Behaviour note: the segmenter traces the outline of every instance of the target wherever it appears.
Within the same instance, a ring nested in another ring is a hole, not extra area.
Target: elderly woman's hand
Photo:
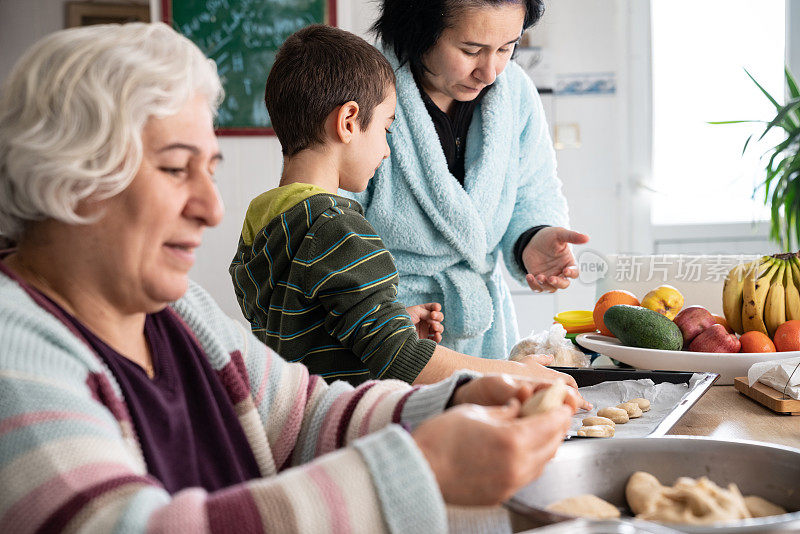
[[[589,237],[584,234],[558,227],[546,227],[537,232],[522,252],[522,260],[527,272],[526,279],[530,288],[535,291],[546,291],[551,292],[568,287],[570,283],[570,278],[577,278],[578,270],[575,264],[575,260],[570,248],[569,244],[582,244],[588,242]]]
[[[560,380],[564,382],[569,386],[574,389],[580,399],[579,408],[586,410],[592,410],[592,405],[584,399],[577,393],[578,385],[574,378],[570,375],[566,373],[560,372],[542,365],[537,362],[536,355],[527,355],[516,360],[516,362],[525,366],[533,379],[549,381]]]
[[[506,406],[485,407],[472,404],[455,407],[419,426],[412,435],[434,473],[445,501],[457,505],[495,505],[506,499],[540,475],[545,465],[554,455],[570,425],[571,410],[567,405],[540,415],[519,418],[520,402],[513,398]]]
[[[516,398],[522,404],[535,392],[548,387],[552,384],[553,380],[537,380],[502,374],[495,374],[481,377],[470,381],[458,388],[454,394],[452,400],[453,405],[469,403],[487,406],[501,406]],[[588,404],[575,389],[569,389],[565,404],[574,412]]]

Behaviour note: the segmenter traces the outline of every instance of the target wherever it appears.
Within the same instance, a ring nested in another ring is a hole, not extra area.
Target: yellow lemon
[[[675,317],[684,305],[684,297],[675,287],[668,285],[663,285],[654,289],[647,293],[641,302],[641,306],[657,312],[665,316],[671,320]]]

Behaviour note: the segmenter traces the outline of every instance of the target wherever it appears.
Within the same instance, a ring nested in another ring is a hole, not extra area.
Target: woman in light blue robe
[[[399,300],[407,304],[442,302],[445,319],[443,344],[459,352],[491,358],[506,358],[518,337],[515,313],[508,286],[501,275],[501,257],[513,277],[526,281],[533,291],[554,291],[565,287],[578,275],[569,243],[586,243],[588,236],[565,229],[568,224],[567,206],[556,171],[555,158],[539,95],[529,77],[509,58],[523,30],[534,24],[543,12],[542,0],[383,0],[381,16],[374,26],[386,55],[397,70],[397,116],[389,134],[390,158],[384,161],[365,192],[354,196],[394,257],[400,275]]]

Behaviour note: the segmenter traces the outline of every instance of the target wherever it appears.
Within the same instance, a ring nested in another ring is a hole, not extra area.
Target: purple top
[[[168,307],[158,313],[146,315],[145,335],[153,356],[154,378],[150,379],[142,367],[115,351],[79,321],[50,299],[42,295],[59,309],[80,332],[109,368],[118,382],[129,408],[150,474],[159,480],[171,494],[188,487],[202,487],[209,492],[261,477],[257,464],[229,397],[204,352],[176,314]]]

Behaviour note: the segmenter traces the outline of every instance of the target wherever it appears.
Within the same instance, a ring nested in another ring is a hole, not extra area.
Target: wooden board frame
[[[85,26],[93,24],[106,23],[150,22],[150,4],[121,4],[80,1],[65,2],[65,24],[66,28]]]

